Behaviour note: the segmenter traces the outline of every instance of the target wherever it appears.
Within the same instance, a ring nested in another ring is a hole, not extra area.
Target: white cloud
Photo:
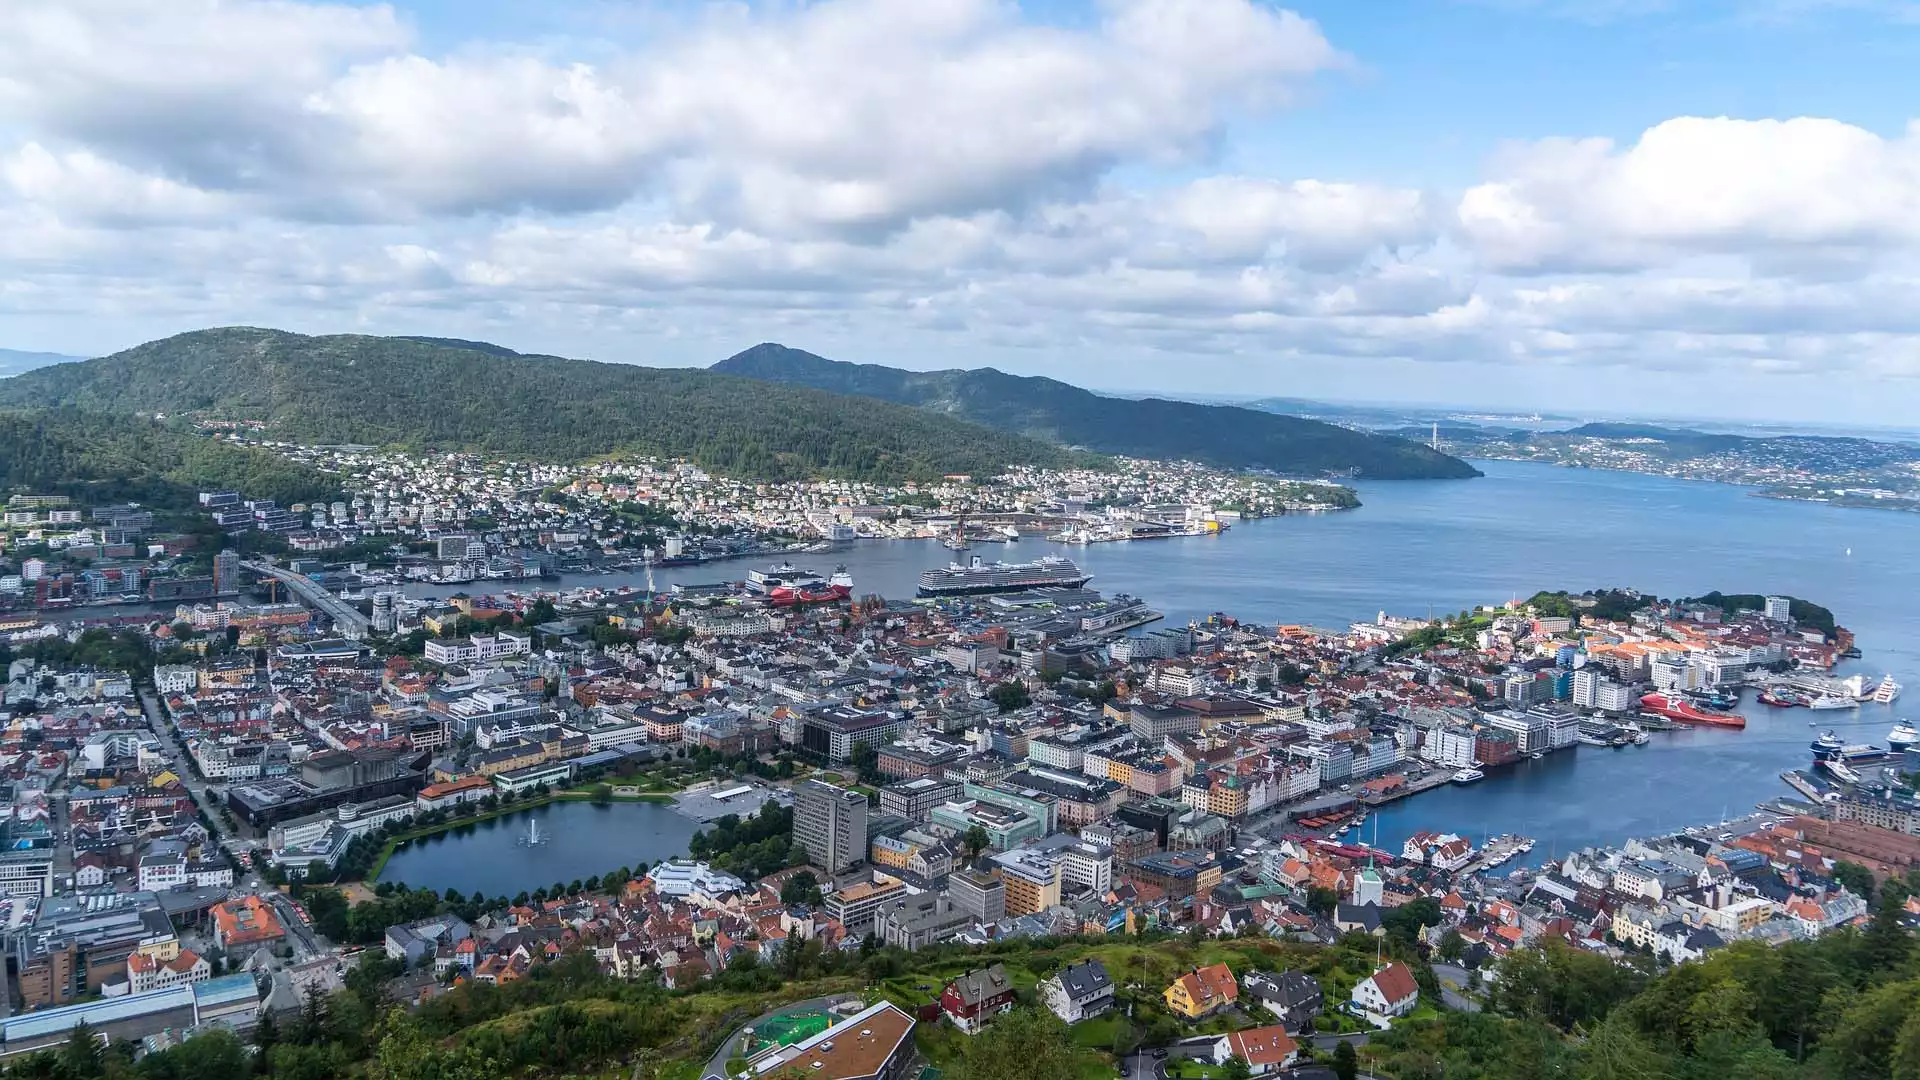
[[[908,363],[930,342],[973,359],[1015,348],[1034,358],[1211,356],[1223,365],[1469,362],[1520,368],[1600,363],[1663,371],[1920,373],[1920,128],[1887,136],[1831,119],[1676,118],[1622,143],[1579,137],[1514,144],[1491,158],[1480,181],[1450,192],[1329,177],[1208,173],[1244,121],[1295,103],[1304,81],[1346,62],[1313,25],[1262,0],[1107,0],[1085,22],[1051,25],[1005,0],[824,0],[804,5],[716,6],[647,40],[538,45],[481,41],[430,54],[391,8],[240,0],[0,2],[0,319],[65,317],[87,327],[249,323],[474,335],[501,325],[520,346],[637,359],[662,340],[707,359],[762,336],[896,344]]]
[[[1494,268],[1527,271],[1649,267],[1695,254],[1762,255],[1801,251],[1863,252],[1910,247],[1920,236],[1920,134],[1913,129],[1893,140],[1838,121],[1808,118],[1757,121],[1688,117],[1663,122],[1624,150],[1604,139],[1550,140],[1514,149],[1500,165],[1501,177],[1467,190],[1459,206],[1460,227],[1483,259]]]

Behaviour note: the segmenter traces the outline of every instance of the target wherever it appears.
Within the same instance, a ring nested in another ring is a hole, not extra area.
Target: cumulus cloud
[[[1069,356],[1125,349],[1273,364],[1411,361],[1804,372],[1846,367],[1877,376],[1920,375],[1920,128],[1885,135],[1832,119],[1673,118],[1623,142],[1574,136],[1512,145],[1491,156],[1479,181],[1446,191],[1312,174],[1213,173],[1239,126],[1300,103],[1302,86],[1347,62],[1315,25],[1264,0],[1099,0],[1087,19],[1053,24],[1007,0],[847,0],[706,7],[641,39],[423,49],[405,13],[389,7],[273,0],[0,0],[0,314],[71,313],[94,325],[297,321],[304,329],[427,329],[502,323],[526,346],[644,359],[644,350],[600,350],[591,343],[702,335],[718,351],[773,331]]]
[[[597,210],[664,193],[720,219],[787,231],[892,228],[920,215],[974,211],[1034,196],[1080,191],[1119,162],[1146,157],[1180,160],[1204,152],[1229,110],[1282,103],[1293,82],[1338,63],[1338,56],[1311,22],[1253,0],[1106,0],[1096,25],[1072,30],[1033,24],[1000,0],[838,0],[768,13],[723,8],[642,48],[612,51],[591,65],[495,45],[437,58],[410,53],[404,24],[391,9],[234,0],[186,0],[180,5],[91,0],[53,6],[15,0],[0,64],[0,106],[48,142],[69,139],[203,188],[273,190],[301,213],[392,219],[414,214]]]
[[[1468,189],[1459,205],[1459,225],[1488,265],[1502,270],[1539,271],[1645,267],[1696,254],[1740,255],[1799,250],[1871,251],[1910,247],[1920,235],[1920,128],[1891,140],[1838,121],[1808,118],[1757,121],[1688,117],[1660,123],[1624,150],[1606,139],[1550,140],[1513,150],[1501,166],[1502,177]]]

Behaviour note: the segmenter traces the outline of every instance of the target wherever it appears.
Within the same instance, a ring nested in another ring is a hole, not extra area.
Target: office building
[[[794,788],[794,839],[806,850],[810,862],[831,874],[836,874],[860,864],[866,857],[868,846],[867,830],[868,802],[862,794],[809,778]]]
[[[1006,889],[1004,883],[995,875],[973,868],[953,873],[949,880],[949,896],[954,906],[964,912],[976,923],[992,924],[1006,916]]]

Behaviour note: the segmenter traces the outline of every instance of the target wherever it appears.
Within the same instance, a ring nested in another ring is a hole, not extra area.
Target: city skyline
[[[93,356],[198,326],[251,323],[308,332],[417,333],[482,338],[526,351],[665,365],[704,365],[765,339],[839,359],[914,368],[993,366],[1108,391],[1277,396],[1549,410],[1569,401],[1609,414],[1907,425],[1920,356],[1911,317],[1920,149],[1893,86],[1916,44],[1911,8],[1899,3],[1506,0],[1369,6],[1229,0],[898,4],[845,0],[803,5],[343,4],[93,0],[54,7],[11,3],[0,83],[0,252],[0,347]]]

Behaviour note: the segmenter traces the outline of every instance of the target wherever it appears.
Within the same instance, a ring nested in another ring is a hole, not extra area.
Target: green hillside
[[[922,372],[839,362],[775,344],[761,344],[718,363],[711,371],[911,405],[1008,431],[1105,453],[1156,459],[1185,459],[1225,468],[1264,468],[1290,474],[1350,473],[1381,479],[1472,477],[1480,474],[1468,463],[1407,440],[1357,431],[1317,421],[1237,407],[1155,399],[1126,399],[1103,396],[1050,378],[1014,376],[991,369]]]
[[[176,430],[145,419],[85,413],[69,409],[0,411],[0,502],[13,493],[65,494],[87,504],[130,501],[157,508],[180,508],[194,504],[200,490],[232,489],[288,503],[334,497],[338,485],[323,473],[266,452]]]
[[[354,335],[306,336],[273,330],[232,327],[186,333],[85,362],[52,366],[0,381],[0,406],[69,406],[97,412],[265,420],[269,437],[298,441],[460,449],[563,462],[621,451],[690,458],[703,466],[739,476],[780,481],[820,475],[875,480],[924,478],[951,473],[991,474],[1012,463],[1063,465],[1093,459],[1041,442],[909,408],[799,388],[771,390],[763,384],[698,370],[653,368],[518,354],[473,343]]]

